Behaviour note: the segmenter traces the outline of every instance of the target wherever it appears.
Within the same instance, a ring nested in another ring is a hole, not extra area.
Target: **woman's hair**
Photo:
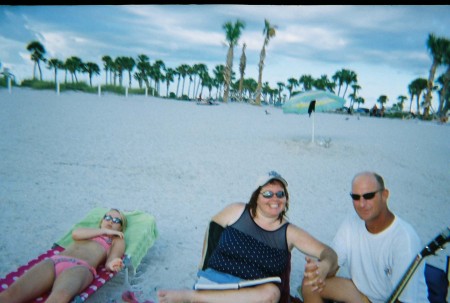
[[[289,208],[289,196],[287,188],[284,185],[281,181],[274,179],[273,179],[268,182],[262,186],[259,186],[252,194],[247,206],[250,210],[251,214],[254,217],[256,215],[257,201],[259,195],[262,187],[268,184],[273,184],[277,183],[282,185],[285,192],[286,198],[286,203],[285,208],[280,214],[278,218],[281,222],[284,217],[285,217],[287,212]]]
[[[120,218],[122,221],[121,228],[122,226],[122,232],[125,232],[127,225],[127,220],[125,214],[121,211],[115,208],[111,208],[107,213],[111,211],[114,211],[119,213],[120,214]],[[103,216],[100,220],[99,225],[100,227],[101,225],[103,220]]]

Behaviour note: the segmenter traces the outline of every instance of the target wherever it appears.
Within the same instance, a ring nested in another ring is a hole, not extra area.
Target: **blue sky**
[[[247,44],[246,54],[247,58],[246,77],[257,79],[259,54],[264,40],[263,33],[264,19],[277,26],[277,33],[268,46],[262,82],[268,81],[271,87],[292,77],[297,78],[308,73],[316,79],[325,74],[330,78],[335,72],[343,68],[350,69],[358,75],[359,93],[366,101],[366,107],[373,105],[381,94],[389,97],[388,107],[395,103],[399,95],[408,95],[407,85],[417,77],[427,78],[432,60],[425,44],[430,33],[450,39],[450,6],[431,5],[427,6],[378,5],[356,6],[308,5],[304,6],[276,5],[166,5],[18,6],[0,5],[0,62],[20,80],[32,77],[33,65],[26,47],[29,42],[36,40],[41,42],[46,49],[48,58],[66,59],[71,56],[77,56],[85,62],[95,62],[103,69],[102,56],[130,56],[135,58],[140,54],[148,55],[152,64],[155,60],[163,60],[167,67],[175,68],[181,64],[206,63],[211,74],[214,67],[219,64],[225,64],[227,49],[223,24],[228,21],[243,20],[246,26],[234,52],[234,70],[237,74],[243,42]],[[44,80],[53,80],[53,72],[43,67]],[[103,70],[100,76],[95,77],[94,83],[105,82]],[[436,77],[445,70],[440,67]]]

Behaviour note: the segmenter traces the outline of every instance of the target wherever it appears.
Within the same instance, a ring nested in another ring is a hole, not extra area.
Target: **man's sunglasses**
[[[107,221],[111,221],[116,224],[122,224],[122,220],[121,219],[117,217],[113,217],[110,215],[106,215],[102,218]]]
[[[281,198],[285,197],[285,192],[283,191],[279,191],[275,193],[271,191],[263,191],[265,192],[261,192],[261,195],[265,198],[272,198],[275,194],[277,198]]]
[[[383,189],[380,189],[374,192],[366,193],[361,195],[352,193],[350,193],[351,198],[356,201],[359,201],[361,197],[361,196],[366,200],[370,200],[374,198],[376,194],[377,193],[383,191]]]

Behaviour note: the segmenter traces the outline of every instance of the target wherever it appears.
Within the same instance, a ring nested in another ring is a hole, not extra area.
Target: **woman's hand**
[[[321,267],[319,262],[314,261],[310,258],[306,256],[306,262],[304,275],[305,279],[305,285],[307,285],[312,287],[312,291],[316,292],[321,292],[323,289],[325,285],[324,281],[327,275],[327,271],[326,273]]]
[[[110,271],[116,272],[120,271],[124,267],[123,262],[121,258],[114,258],[114,259],[110,261],[106,264],[106,268]]]
[[[123,232],[110,229],[105,228],[103,229],[102,230],[104,235],[107,236],[116,236],[122,239],[124,238],[124,236]]]

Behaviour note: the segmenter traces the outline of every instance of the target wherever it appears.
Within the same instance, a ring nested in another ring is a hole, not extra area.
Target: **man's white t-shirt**
[[[414,259],[423,248],[419,237],[411,225],[397,216],[387,229],[377,234],[372,234],[366,230],[365,223],[353,212],[340,226],[333,241],[333,247],[337,253],[339,266],[346,270],[357,288],[368,297],[372,303],[382,303],[386,302]],[[422,261],[400,296],[399,300],[404,303],[423,302],[429,302],[427,298],[427,289],[424,272],[425,265]]]

